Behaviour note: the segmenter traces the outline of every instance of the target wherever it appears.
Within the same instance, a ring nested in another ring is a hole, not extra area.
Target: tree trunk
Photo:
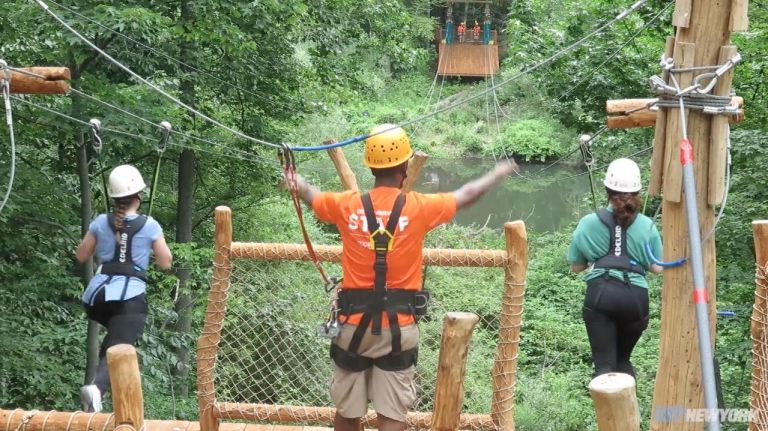
[[[75,139],[77,143],[77,170],[79,179],[80,195],[81,235],[84,236],[88,229],[93,213],[93,209],[87,147],[83,130],[79,127],[75,134]],[[88,384],[93,380],[99,360],[98,356],[99,346],[99,326],[97,322],[89,320],[87,334],[87,357],[84,383]],[[84,285],[88,285],[94,273],[94,263],[92,257],[82,265],[81,279]],[[81,98],[73,94],[72,111],[72,117],[79,118],[82,110]],[[78,88],[79,81],[73,81],[73,87]]]
[[[190,149],[184,149],[180,156],[178,166],[178,187],[176,243],[188,243],[192,238],[195,166],[195,152]],[[187,288],[187,284],[189,277],[189,270],[180,270],[177,274],[180,281],[178,299],[174,307],[178,317],[175,329],[179,335],[184,336],[191,332],[191,297]],[[179,360],[179,367],[174,369],[174,374],[180,378],[179,393],[180,397],[187,397],[189,390],[188,386],[189,364],[189,349],[185,342],[175,349]],[[193,80],[188,73],[182,73],[182,78],[180,82],[180,97],[182,101],[190,106],[195,106],[195,89]],[[181,11],[181,26],[187,31],[191,28],[193,19],[192,6],[190,0],[182,0],[180,5]],[[186,40],[180,46],[180,58],[186,64],[192,64],[193,60],[194,46],[193,42]]]

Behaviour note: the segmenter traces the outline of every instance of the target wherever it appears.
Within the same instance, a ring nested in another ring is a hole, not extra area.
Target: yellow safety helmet
[[[405,131],[398,126],[390,124],[382,124],[372,129],[365,143],[364,163],[371,168],[387,168],[399,165],[409,160],[413,154],[409,139]]]

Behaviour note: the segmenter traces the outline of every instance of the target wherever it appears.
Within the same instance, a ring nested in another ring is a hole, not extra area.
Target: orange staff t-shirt
[[[387,286],[391,288],[421,290],[423,254],[423,241],[426,234],[439,225],[449,222],[454,216],[457,210],[455,197],[452,193],[423,194],[415,192],[408,192],[394,235],[393,249],[387,253]],[[344,289],[372,289],[374,285],[374,269],[375,253],[370,246],[370,232],[359,192],[347,191],[342,193],[322,192],[315,196],[312,202],[313,210],[320,221],[336,224],[341,236],[343,249],[342,261],[343,279],[341,286]],[[377,187],[369,191],[378,222],[382,226],[386,226],[395,201],[401,191],[397,188],[389,187]],[[413,317],[406,314],[399,314],[398,319],[400,326],[414,323]],[[361,313],[349,317],[345,323],[358,324],[361,318]],[[382,319],[382,326],[389,327],[385,312]]]

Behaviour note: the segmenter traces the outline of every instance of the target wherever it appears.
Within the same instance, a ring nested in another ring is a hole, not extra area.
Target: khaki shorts
[[[345,418],[359,418],[367,413],[368,400],[372,402],[375,412],[394,420],[404,422],[409,409],[416,399],[416,390],[414,382],[415,370],[414,365],[402,371],[385,371],[375,366],[360,372],[353,372],[342,369],[334,364],[334,371],[330,385],[330,394],[339,414]],[[370,327],[364,336],[357,353],[363,356],[374,358],[385,356],[391,352],[391,334],[389,328],[382,328],[382,334],[377,336],[370,334]],[[419,330],[416,324],[401,327],[401,340],[402,350],[408,350],[418,346],[419,338]],[[346,350],[356,329],[356,325],[343,325],[339,334],[333,342]]]

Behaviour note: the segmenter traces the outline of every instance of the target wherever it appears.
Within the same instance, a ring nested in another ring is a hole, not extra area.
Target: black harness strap
[[[125,220],[122,230],[118,231],[114,223],[114,218],[112,214],[107,214],[107,220],[109,225],[112,230],[117,233],[119,239],[116,244],[112,260],[103,263],[101,272],[110,276],[117,275],[122,275],[128,277],[135,277],[140,279],[146,281],[146,270],[136,265],[132,258],[132,242],[134,237],[146,224],[148,217],[144,215],[139,216],[132,220]],[[127,278],[124,290],[127,288]]]
[[[629,283],[628,272],[634,272],[644,276],[646,270],[640,265],[630,259],[627,249],[627,231],[635,219],[624,229],[616,223],[613,214],[606,209],[602,209],[597,214],[602,223],[608,227],[610,235],[610,239],[607,254],[596,261],[594,265],[595,268],[614,269],[622,270],[624,274],[624,281]]]

